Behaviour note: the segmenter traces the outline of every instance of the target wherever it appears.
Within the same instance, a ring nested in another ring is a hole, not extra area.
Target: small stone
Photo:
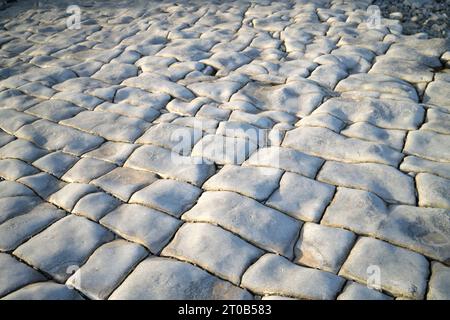
[[[279,210],[287,213],[295,218],[307,221],[319,221],[325,208],[331,200],[333,196],[335,188],[327,184],[292,173],[286,172],[283,176],[280,182],[280,188],[273,193],[267,201],[266,204]]]
[[[142,247],[136,244],[128,242],[124,240],[115,240],[100,247],[89,257],[88,261],[67,280],[66,284],[77,289],[87,296],[92,299],[99,300],[106,299],[111,293],[140,261],[147,255],[147,251]]]
[[[94,179],[99,177],[111,171],[115,168],[115,165],[101,160],[90,158],[81,158],[67,172],[63,175],[61,179],[68,182],[77,183],[89,183]]]
[[[263,251],[251,245],[235,235],[220,228],[207,223],[186,223],[179,230],[170,244],[165,247],[161,254],[164,256],[171,256],[182,260],[189,261],[219,276],[228,280],[237,285],[240,283],[241,276],[252,262],[262,255]]]
[[[85,184],[73,183],[69,183],[59,190],[50,196],[48,199],[49,202],[54,204],[59,207],[60,207],[69,212],[71,212],[73,208],[78,201],[80,199],[87,194],[92,193],[99,191],[93,185]]]
[[[15,196],[0,198],[0,223],[3,223],[8,220],[26,213],[39,204],[43,202],[40,198],[33,195],[34,196]]]
[[[41,197],[46,199],[52,194],[64,187],[65,183],[61,181],[49,174],[41,172],[37,174],[24,177],[19,179],[18,182],[23,183],[35,192]]]
[[[159,179],[149,186],[134,193],[129,202],[132,203],[143,204],[172,215],[178,218],[187,210],[192,206],[201,193],[201,189],[187,183],[183,182],[166,179]]]
[[[293,149],[273,146],[274,147],[262,148],[258,149],[258,151],[252,154],[248,160],[244,162],[244,165],[267,167],[273,167],[303,175],[310,178],[314,178],[318,170],[324,161],[320,158],[314,157]]]
[[[403,156],[401,153],[381,144],[353,138],[347,138],[328,129],[316,127],[300,127],[288,132],[282,144],[285,147],[289,147],[308,154],[331,160],[341,161],[353,163],[370,162],[392,165],[397,165]]]
[[[119,200],[108,194],[103,192],[98,192],[92,193],[86,195],[79,200],[71,212],[78,215],[84,216],[92,220],[97,221],[117,207],[121,204],[120,200]]]
[[[38,283],[32,284],[22,288],[10,294],[3,298],[5,300],[84,300],[82,296],[76,291],[67,287],[66,285],[63,285],[52,282],[40,282]]]
[[[142,188],[151,184],[157,180],[157,176],[155,174],[132,169],[130,168],[118,167],[107,174],[93,181],[92,183],[106,191],[116,196],[123,201],[127,202],[133,193]]]
[[[372,163],[368,163],[350,164],[331,161],[327,161],[322,168],[317,178],[320,181],[326,182],[334,185],[366,190],[374,193],[378,195],[388,202],[393,203],[398,203],[415,205],[415,197],[414,184],[412,178],[393,167],[385,165]]]
[[[429,287],[427,296],[427,300],[450,300],[450,268],[440,263],[434,262],[432,264],[431,277],[429,281]]]
[[[416,182],[419,199],[419,206],[442,208],[450,210],[450,180],[434,175],[426,173],[419,173],[416,177]]]
[[[170,178],[191,183],[200,187],[206,179],[214,173],[215,168],[213,164],[205,163],[200,159],[185,157],[166,149],[155,146],[147,145],[136,149],[123,166],[127,167],[154,172],[165,178]]]
[[[242,286],[249,289],[254,292],[262,295],[271,294],[280,295],[302,299],[319,299],[323,300],[335,298],[346,280],[331,273],[299,266],[282,257],[272,254],[265,254],[246,271],[242,279]]]
[[[379,270],[379,283],[373,284],[396,296],[417,299],[423,298],[426,290],[426,280],[428,276],[429,263],[423,256],[405,249],[399,248],[379,240],[368,238],[360,238],[352,250],[349,256],[339,272],[342,276],[364,283],[371,280],[370,277],[374,272],[373,270]]]
[[[378,291],[368,287],[360,284],[356,282],[350,281],[345,287],[343,291],[337,298],[337,300],[392,300],[393,298]]]
[[[67,172],[79,159],[76,157],[65,153],[60,151],[58,151],[49,154],[33,162],[33,166],[38,168],[59,178]]]
[[[107,141],[98,148],[87,153],[82,156],[87,157],[105,161],[113,163],[120,166],[125,162],[130,155],[137,147],[136,145],[127,143]]]
[[[19,215],[8,220],[0,225],[0,251],[11,251],[17,248],[21,244],[51,224],[65,216],[65,212],[47,203],[44,203],[36,206],[27,213]]]
[[[300,264],[330,272],[337,273],[348,254],[353,244],[356,237],[354,233],[341,229],[328,227],[313,223],[306,223],[302,229],[299,240],[295,247],[295,262]]]
[[[181,223],[181,221],[161,212],[142,206],[134,204],[124,204],[108,214],[100,220],[100,223],[126,239],[143,245],[149,249],[152,253],[159,253],[165,245],[169,242]]]
[[[410,154],[430,160],[437,161],[443,161],[450,162],[450,136],[441,134],[426,130],[418,130],[412,131],[407,135],[404,151]]]
[[[280,212],[265,206],[254,200],[232,192],[223,191],[217,192],[208,192],[202,194],[196,205],[182,216],[183,220],[191,222],[207,222],[221,227],[241,236],[242,238],[259,247],[272,252],[283,255],[289,258],[293,258],[293,247],[302,223],[285,215]]]
[[[136,299],[155,300],[173,299],[180,300],[204,300],[208,299],[217,300],[222,300],[252,299],[252,297],[247,291],[220,279],[199,268],[188,263],[182,262],[172,259],[157,257],[152,256],[139,264],[136,268],[114,292],[109,299],[114,300]]]
[[[39,171],[35,168],[27,163],[17,159],[4,159],[0,161],[0,177],[5,179],[14,181],[26,176],[37,174]]]
[[[257,148],[257,146],[254,142],[244,138],[234,137],[228,137],[220,135],[206,135],[196,144],[192,150],[192,157],[198,157],[205,158],[221,165],[228,164],[240,164],[246,160],[250,154],[254,152]]]
[[[207,190],[228,191],[233,191],[258,200],[262,200],[267,199],[278,186],[279,180],[282,174],[281,170],[273,168],[249,167],[244,167],[229,165],[222,168],[219,172],[204,183],[203,188]]]
[[[49,274],[58,281],[65,282],[70,275],[68,269],[74,266],[79,266],[83,264],[94,250],[100,245],[113,239],[113,234],[101,226],[84,218],[72,215],[69,215],[55,223],[17,248],[13,253],[14,254],[31,265]]]
[[[11,292],[18,289],[23,286],[28,284],[45,280],[45,277],[37,271],[23,263],[22,263],[15,259],[11,255],[4,253],[0,253],[0,298]]]

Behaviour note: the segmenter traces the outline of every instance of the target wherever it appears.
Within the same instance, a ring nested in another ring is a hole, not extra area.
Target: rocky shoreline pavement
[[[450,47],[448,39],[406,34],[397,15],[387,16],[372,8],[372,0],[200,1],[119,1],[86,1],[78,6],[65,1],[13,2],[0,11],[0,299],[262,299],[393,300],[450,299]]]

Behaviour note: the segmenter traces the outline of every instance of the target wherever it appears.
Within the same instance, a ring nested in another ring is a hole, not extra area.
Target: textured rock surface
[[[183,1],[80,1],[80,26],[68,11],[69,1],[47,0],[35,6],[33,1],[10,1],[0,12],[0,299],[426,299],[448,299],[448,271],[450,260],[450,48],[448,39],[428,38],[426,34],[411,35],[411,21],[442,36],[444,1],[384,1],[380,11],[413,7],[408,13],[378,16],[377,0]]]

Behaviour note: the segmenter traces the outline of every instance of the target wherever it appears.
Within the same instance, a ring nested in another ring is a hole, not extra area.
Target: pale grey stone
[[[442,208],[450,210],[450,180],[445,178],[440,177],[427,173],[419,173],[416,177],[416,183],[418,194],[419,202],[418,200],[419,206]]]
[[[107,174],[97,179],[93,180],[93,184],[100,187],[104,190],[116,196],[123,201],[128,201],[132,194],[138,190],[142,188],[151,184],[157,180],[157,176],[153,173],[136,170],[130,168],[118,167]]]
[[[423,102],[426,103],[433,104],[443,109],[444,111],[449,112],[450,110],[450,105],[449,101],[450,97],[449,95],[450,87],[450,83],[445,81],[436,80],[428,84],[428,85],[423,98]]]
[[[348,73],[340,66],[336,64],[330,64],[326,65],[322,65],[318,67],[313,71],[308,79],[313,80],[319,83],[328,88],[333,89],[340,80],[348,76]]]
[[[56,92],[55,90],[39,83],[40,82],[31,82],[19,87],[20,90],[29,95],[34,96],[38,98],[44,99],[48,99],[52,97]]]
[[[169,112],[187,116],[192,116],[196,115],[197,111],[209,100],[202,97],[198,97],[188,102],[177,99],[174,99],[167,103],[166,108]]]
[[[117,165],[123,165],[123,164],[129,156],[137,147],[136,145],[127,143],[107,141],[98,148],[87,153],[82,156],[85,157],[93,158],[105,161],[111,162]]]
[[[127,167],[154,172],[165,178],[170,178],[191,183],[198,186],[202,185],[205,180],[214,173],[215,168],[213,164],[206,163],[200,159],[185,157],[166,149],[151,145],[147,146],[143,146],[135,150],[123,166]]]
[[[97,247],[106,242],[111,241],[113,237],[112,233],[99,225],[81,217],[70,215],[58,221],[42,232],[17,248],[13,253],[14,254],[31,265],[49,274],[58,281],[65,282],[70,275],[68,268],[75,266],[79,266],[85,262],[89,256]],[[45,248],[45,250],[40,249]]]
[[[240,89],[244,85],[238,82],[222,80],[216,80],[218,81],[204,82],[200,82],[189,85],[188,84],[188,88],[198,96],[208,98],[217,102],[225,102],[229,101],[231,96]]]
[[[0,198],[12,197],[17,196],[34,196],[34,192],[32,190],[25,186],[19,183],[13,181],[9,181],[5,180],[0,182]]]
[[[195,202],[203,190],[190,184],[184,182],[165,179],[161,179],[156,181],[149,186],[142,189],[133,194],[129,201],[131,203],[142,204],[156,209],[172,215],[176,217],[179,217],[195,203]]]
[[[140,119],[127,117],[112,113],[103,111],[85,111],[77,114],[75,117],[61,121],[60,123],[81,130],[86,131],[105,138],[105,139],[120,142],[132,142],[142,134],[148,126],[148,123]]]
[[[287,132],[284,140],[281,146],[290,147],[305,153],[331,160],[359,163],[364,162],[371,162],[391,165],[395,166],[399,163],[403,156],[400,152],[394,150],[382,144],[362,140],[353,138],[347,138],[326,128],[312,127],[300,127],[291,131]]]
[[[376,290],[360,284],[356,282],[350,281],[345,287],[343,291],[337,298],[337,300],[392,300],[393,298],[380,292]]]
[[[414,83],[429,82],[433,80],[433,73],[431,68],[427,66],[416,61],[407,60],[390,56],[390,49],[387,55],[377,57],[374,64],[370,70],[368,74],[381,74],[390,76],[401,79],[410,83]]]
[[[78,92],[62,91],[64,92],[59,92],[55,94],[52,98],[53,99],[58,99],[67,101],[72,103],[78,106],[89,110],[93,110],[96,106],[102,102],[102,100],[96,97],[86,94]]]
[[[202,136],[202,131],[198,128],[191,128],[177,125],[170,123],[160,123],[148,129],[136,142],[140,144],[150,144],[166,148],[183,155],[189,155],[193,146]]]
[[[36,160],[32,165],[36,167],[59,178],[65,174],[79,159],[76,157],[66,153],[60,151],[56,151]]]
[[[398,130],[392,130],[379,128],[372,125],[368,123],[362,122],[358,122],[351,125],[346,129],[341,131],[340,134],[350,137],[365,140],[371,141],[387,145],[397,150],[402,150],[406,133],[406,131]]]
[[[45,277],[37,271],[23,263],[20,262],[14,258],[10,255],[5,253],[0,253],[0,297],[2,297],[11,292],[18,289],[23,286],[28,284],[45,280]]]
[[[219,70],[218,75],[225,75],[243,65],[249,63],[252,59],[246,55],[240,52],[217,52],[210,57],[206,59],[200,61],[215,68]]]
[[[119,200],[108,194],[103,192],[96,192],[88,194],[80,199],[75,206],[72,211],[72,213],[83,216],[95,221],[99,220],[108,213],[117,207],[121,204],[120,200]]]
[[[299,266],[282,257],[272,254],[267,254],[263,256],[246,271],[242,279],[242,286],[256,293],[263,295],[280,295],[302,299],[334,299],[346,280],[331,273]]]
[[[415,205],[415,192],[413,178],[390,166],[380,164],[370,163],[349,164],[331,161],[327,161],[322,168],[317,178],[318,180],[339,186],[361,189],[375,193],[386,201],[392,203],[397,203]]]
[[[64,212],[49,204],[45,203],[33,207],[28,213],[27,213],[16,216],[0,224],[0,251],[11,251],[17,248],[19,245],[57,220],[65,216]]]
[[[61,179],[68,182],[76,183],[88,183],[92,181],[92,180],[112,171],[116,167],[114,164],[100,160],[92,158],[80,158],[61,178]]]
[[[24,126],[16,132],[17,136],[24,139],[27,139],[44,148],[52,151],[59,150],[77,155],[80,155],[100,145],[104,140],[100,137],[96,136],[65,126],[53,123],[43,119]]]
[[[133,204],[123,204],[108,214],[100,220],[100,223],[126,239],[143,245],[149,249],[152,253],[159,253],[162,249],[170,240],[182,222],[168,215],[156,210],[139,205]]]
[[[280,188],[273,193],[267,201],[266,204],[299,219],[306,221],[319,221],[325,208],[331,200],[333,196],[335,188],[333,186],[304,177],[301,176],[294,173],[286,172],[283,176],[280,182]]]
[[[130,118],[134,118],[141,119],[147,122],[151,122],[159,116],[160,112],[154,109],[150,106],[142,105],[138,105],[138,106],[125,103],[122,102],[118,103],[113,103],[106,101],[101,104],[95,108],[95,111],[103,111],[120,115],[125,116]]]
[[[126,103],[138,106],[143,105],[154,108],[155,110],[159,110],[164,107],[171,98],[168,94],[162,93],[151,93],[137,88],[129,87],[125,87],[118,89],[114,97],[114,103]]]
[[[5,131],[11,134],[20,129],[23,125],[34,122],[39,119],[32,115],[22,112],[16,111],[15,109],[2,107],[0,110],[0,128]],[[5,106],[9,106],[6,101],[2,100],[2,102]]]
[[[56,122],[72,117],[85,109],[78,107],[71,103],[63,100],[54,99],[50,99],[33,106],[25,111],[35,116]]]
[[[421,173],[421,172],[433,174],[450,180],[450,163],[442,162],[437,162],[424,159],[414,156],[406,156],[400,165],[400,170],[406,172],[410,172]]]
[[[194,94],[190,90],[183,86],[177,83],[170,81],[170,79],[164,76],[148,73],[143,73],[137,77],[129,78],[121,83],[126,86],[134,87],[148,91],[158,93],[158,92],[167,94],[174,97],[185,101],[189,101],[195,98]]]
[[[416,131],[411,131],[407,136],[404,151],[410,154],[430,160],[437,161],[441,161],[450,162],[450,135],[445,135],[426,130],[418,130]]]
[[[238,166],[228,165],[222,168],[219,172],[204,183],[203,188],[207,190],[228,191],[233,191],[258,200],[262,200],[267,199],[278,186],[279,180],[283,172],[281,170],[274,168],[250,167],[242,167]]]
[[[438,110],[433,108],[429,108],[427,111],[427,122],[422,125],[421,129],[424,129],[433,131],[444,134],[450,134],[450,113],[442,112]]]
[[[47,200],[48,202],[52,203],[61,208],[69,212],[71,212],[73,208],[78,201],[80,199],[84,196],[90,193],[94,193],[94,192],[98,191],[96,187],[92,185],[88,184],[74,183],[68,183],[63,187],[59,190],[51,195]]]
[[[92,75],[92,78],[101,80],[108,83],[115,84],[119,84],[126,79],[137,75],[138,71],[137,67],[131,64],[121,63],[109,63],[102,66],[97,72]]]
[[[18,159],[22,160],[26,162],[32,162],[48,153],[44,150],[37,147],[32,143],[26,140],[20,139],[16,139],[7,144],[0,149],[0,158],[11,158]]]
[[[246,101],[251,103],[263,110],[274,110],[287,112],[299,116],[308,116],[321,102],[325,95],[324,90],[313,81],[305,79],[297,79],[286,84],[271,86],[264,86],[254,83],[249,83],[236,94],[232,97],[231,101]]]
[[[161,253],[164,256],[169,256],[194,263],[215,274],[237,285],[239,284],[242,275],[252,262],[262,255],[263,251],[255,247],[233,234],[220,228],[207,223],[185,223],[175,235],[174,239],[167,245]]]
[[[208,133],[215,133],[218,123],[218,121],[214,119],[210,119],[193,117],[178,117],[172,121],[174,122],[172,123],[179,125],[195,128],[200,128],[204,131]]]
[[[313,223],[306,223],[303,227],[298,241],[295,247],[295,262],[304,265],[314,268],[334,273],[338,272],[342,264],[350,251],[356,237],[352,232],[337,228],[332,228]]]
[[[38,283],[32,284],[24,287],[10,294],[3,298],[3,300],[84,300],[82,296],[78,292],[63,285],[52,282],[40,282]]]
[[[338,133],[345,127],[345,123],[338,118],[329,114],[321,113],[315,113],[303,118],[295,124],[300,127],[304,126],[315,127],[319,127],[326,128]]]
[[[441,261],[446,261],[449,257],[448,253],[450,241],[449,237],[450,219],[446,210],[442,209],[421,208],[402,205],[388,207],[384,201],[375,195],[366,191],[343,188],[339,188],[332,203],[326,210],[321,223],[329,226],[345,228],[360,234],[377,237]]]
[[[13,136],[8,134],[2,130],[0,130],[0,147],[2,147],[8,143],[14,140],[16,138]]]
[[[200,109],[195,115],[196,117],[205,118],[209,118],[214,119],[219,121],[223,120],[227,120],[230,116],[231,111],[218,107],[217,107],[213,104],[204,104]],[[231,117],[230,120],[232,120]]]
[[[347,278],[352,279],[361,283],[367,283],[368,279],[373,272],[371,269],[379,268],[380,276],[380,283],[378,284],[380,288],[396,296],[417,299],[423,298],[426,290],[426,282],[429,272],[429,262],[421,255],[402,248],[396,247],[382,241],[370,238],[361,238],[357,242],[346,261],[342,267],[339,274]]]
[[[297,238],[302,223],[285,215],[280,212],[267,207],[254,200],[232,192],[222,191],[224,192],[207,192],[203,193],[196,205],[182,216],[182,220],[193,222],[206,222],[218,225],[240,236],[251,243],[266,250],[292,258],[294,242]]]
[[[34,195],[30,196],[15,196],[0,198],[0,224],[7,220],[26,213],[43,201]]]
[[[366,122],[381,128],[392,129],[413,130],[418,128],[422,122],[425,114],[424,108],[414,102],[410,101],[387,99],[377,99],[368,97],[360,98],[351,96],[347,98],[331,98],[325,102],[315,110],[314,114],[324,113],[328,113],[346,122]]]
[[[379,93],[395,95],[404,98],[408,98],[414,101],[418,101],[417,93],[414,87],[405,81],[387,75],[359,73],[359,74],[350,75],[349,77],[339,82],[335,88],[336,91],[341,92],[366,91],[371,92],[379,92]]]
[[[240,121],[221,121],[217,129],[216,133],[220,135],[230,137],[241,138],[249,140],[253,142],[259,146],[266,146],[266,138],[267,130],[259,128],[253,125]]]
[[[221,165],[228,164],[240,164],[248,158],[249,154],[253,153],[257,149],[257,145],[254,142],[244,138],[234,137],[228,137],[221,135],[211,135],[213,134],[204,136],[193,148],[191,156],[205,158]]]
[[[2,159],[0,162],[0,176],[5,179],[10,180],[16,180],[21,178],[27,176],[35,174],[39,172],[37,169],[23,161],[16,159]]]
[[[37,174],[24,177],[21,178],[17,181],[27,186],[35,192],[42,198],[46,199],[52,194],[56,192],[66,184],[49,174],[41,172]]]
[[[178,261],[174,259],[155,257],[150,257],[139,264],[136,268],[110,297],[111,300],[137,299],[156,300],[168,299],[183,300],[188,300],[209,299],[213,300],[232,299],[252,299],[252,297],[247,291],[215,277],[203,270],[188,263]]]
[[[428,286],[427,300],[450,300],[450,268],[440,263],[435,262],[432,263],[431,276]]]
[[[277,147],[258,148],[258,151],[252,154],[248,160],[244,162],[244,165],[267,167],[274,167],[300,174],[312,178],[316,175],[317,171],[324,161],[323,160],[289,148]]]
[[[106,299],[112,292],[126,277],[130,272],[148,253],[142,246],[122,240],[115,240],[100,247],[89,257],[88,261],[67,280],[66,284],[77,289],[91,299],[100,300]]]

